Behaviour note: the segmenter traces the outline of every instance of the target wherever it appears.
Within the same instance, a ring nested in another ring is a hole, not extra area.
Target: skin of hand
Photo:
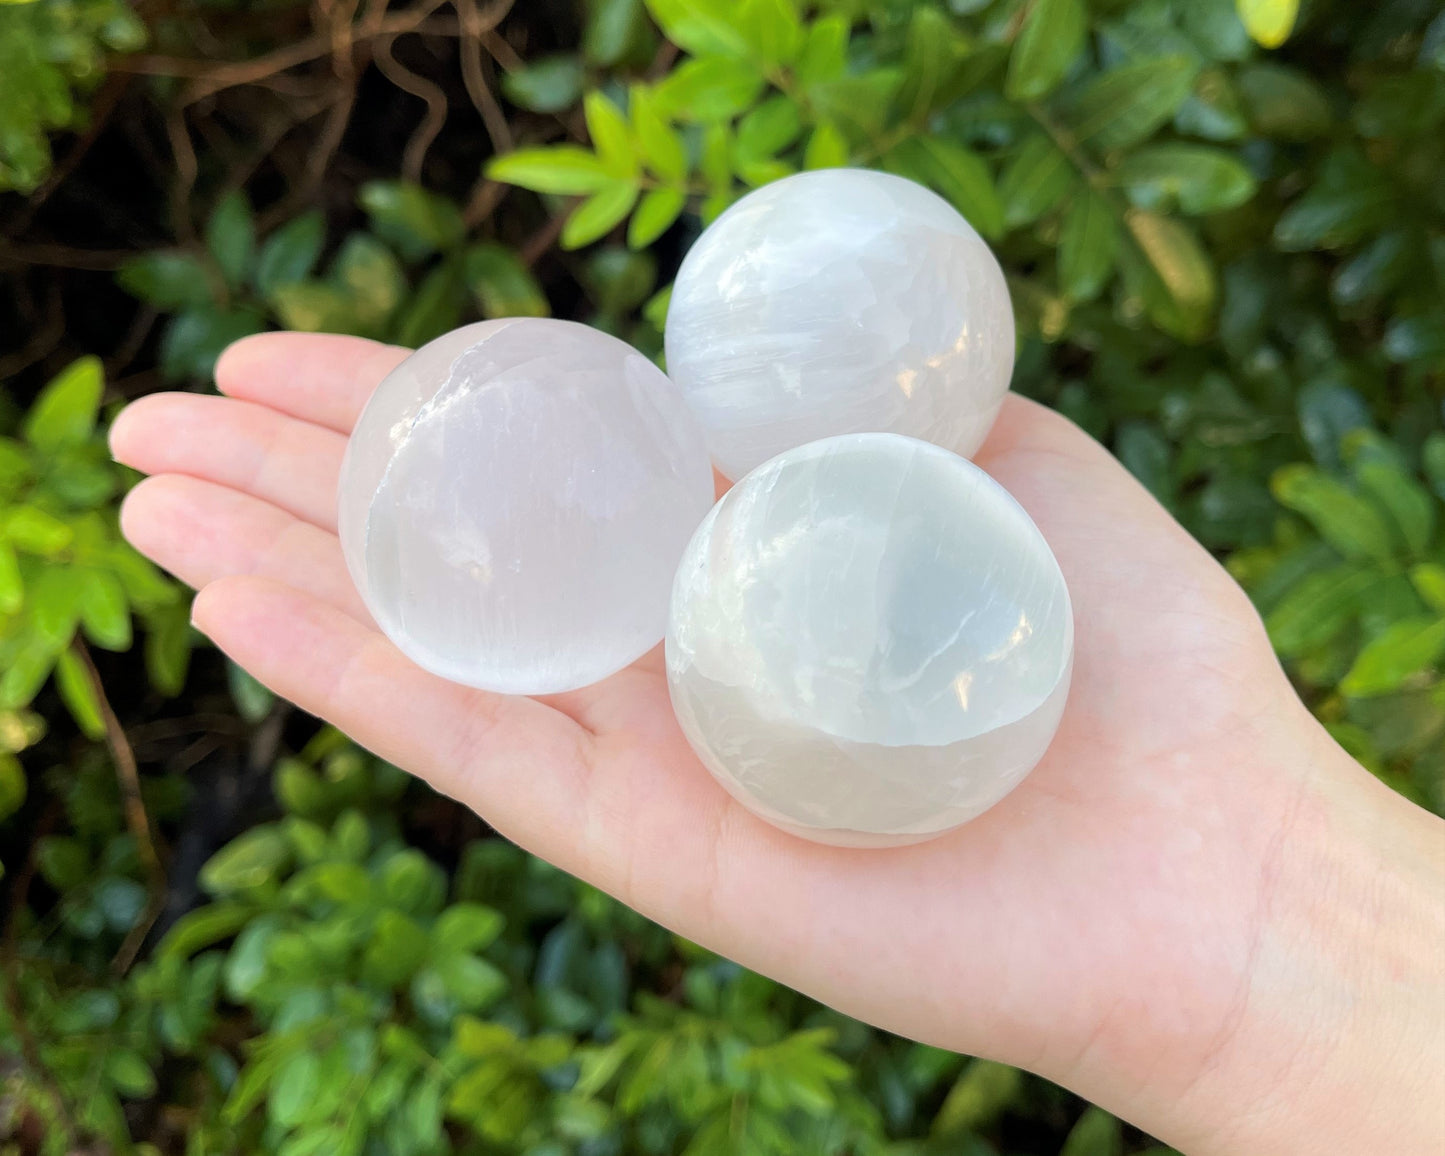
[[[498,696],[448,683],[414,666],[374,628],[347,574],[335,533],[337,476],[349,429],[376,384],[408,351],[348,337],[270,333],[234,344],[216,367],[221,397],[165,393],[135,401],[112,426],[114,456],[148,475],[124,502],[122,528],[140,550],[198,590],[192,618],[218,647],[272,689],[474,809],[504,835],[691,939],[871,1024],[929,1043],[1026,1067],[1070,1088],[1192,1155],[1445,1152],[1445,824],[1386,789],[1345,754],[1307,712],[1280,669],[1256,612],[1235,582],[1105,450],[1057,413],[1011,397],[977,461],[1021,502],[1049,540],[1071,589],[1077,622],[1075,680],[1060,731],[1045,759],[1018,789],[982,817],[930,843],[886,851],[825,848],[777,831],[735,804],[696,760],[673,720],[659,651],[594,687],[541,700]]]

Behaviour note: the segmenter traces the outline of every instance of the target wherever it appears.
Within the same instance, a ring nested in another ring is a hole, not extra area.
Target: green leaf
[[[251,306],[223,309],[207,306],[181,313],[172,319],[163,336],[160,354],[162,373],[170,381],[210,378],[216,361],[226,347],[242,337],[259,332],[265,328],[265,316],[261,311]]]
[[[1148,273],[1136,279],[1136,287],[1152,320],[1165,331],[1188,340],[1198,339],[1207,332],[1217,299],[1217,278],[1209,257],[1196,236],[1188,227],[1173,219],[1139,210],[1131,210],[1125,218],[1129,231],[1148,263]]]
[[[931,1131],[934,1137],[942,1139],[964,1136],[989,1127],[1015,1099],[1022,1085],[1022,1072],[1007,1065],[975,1058],[955,1083],[934,1118]]]
[[[1273,645],[1282,657],[1290,658],[1312,651],[1331,642],[1358,614],[1361,597],[1379,577],[1374,570],[1352,565],[1343,565],[1305,575],[1266,616],[1266,627]]]
[[[1425,473],[1436,496],[1445,502],[1445,433],[1437,432],[1432,434],[1426,439],[1422,452],[1422,457]]]
[[[12,754],[0,754],[0,822],[17,812],[24,803],[27,793],[27,781],[23,768],[20,763]]]
[[[1394,623],[1367,644],[1340,683],[1341,693],[1354,698],[1375,697],[1397,691],[1417,676],[1434,667],[1445,651],[1445,617],[1414,617]]]
[[[688,157],[682,139],[659,113],[651,90],[639,85],[630,90],[629,113],[632,127],[643,162],[651,172],[666,181],[682,181],[688,173]]]
[[[371,181],[362,186],[357,199],[370,218],[372,227],[376,234],[391,244],[405,260],[417,261],[435,252],[449,250],[461,242],[466,231],[460,210],[453,202],[413,184],[401,181]]]
[[[268,299],[281,286],[300,283],[312,273],[325,242],[326,224],[324,214],[319,211],[310,211],[297,216],[271,234],[261,248],[257,263],[255,280],[257,291]]]
[[[103,367],[99,358],[87,356],[73,362],[45,386],[27,414],[23,426],[23,436],[31,445],[44,452],[53,453],[65,447],[84,444],[94,432],[104,385]]]
[[[913,137],[897,146],[887,159],[908,175],[923,182],[941,194],[986,238],[996,238],[1002,233],[1004,225],[1004,207],[987,165],[980,157],[963,147],[933,136]]]
[[[472,954],[460,952],[441,957],[434,966],[449,996],[465,1011],[480,1011],[497,1000],[507,990],[508,982],[504,974],[491,963]]]
[[[627,120],[615,104],[600,91],[587,92],[584,102],[584,113],[590,139],[600,161],[610,176],[622,178],[633,178],[639,168],[632,146]]]
[[[655,86],[654,93],[658,108],[665,115],[692,122],[709,123],[728,120],[754,105],[766,82],[756,68],[746,62],[719,57],[706,57],[685,62]]]
[[[653,189],[643,196],[629,224],[627,243],[630,248],[641,249],[648,247],[670,228],[685,208],[686,197],[683,192],[673,189]]]
[[[1380,461],[1358,461],[1353,468],[1354,477],[1364,491],[1387,511],[1409,556],[1416,557],[1423,556],[1429,548],[1434,535],[1436,519],[1436,504],[1433,498],[1419,483],[1393,465]]]
[[[1329,133],[1334,119],[1332,109],[1326,96],[1308,77],[1294,70],[1271,64],[1259,64],[1242,70],[1236,77],[1236,83],[1252,124],[1263,136],[1286,141],[1307,141]]]
[[[1205,69],[1200,75],[1190,96],[1176,114],[1176,127],[1182,133],[1214,141],[1235,141],[1245,136],[1249,130],[1242,99],[1230,76],[1222,68]]]
[[[145,654],[146,668],[152,687],[163,694],[172,696],[180,693],[184,686],[189,665],[192,633],[189,620],[189,605],[178,604],[156,610],[147,616],[148,631],[145,641]]]
[[[1347,558],[1392,562],[1394,553],[1392,535],[1382,515],[1373,504],[1343,484],[1310,466],[1296,464],[1283,467],[1276,472],[1271,482],[1271,489],[1280,503],[1305,517],[1328,543]]]
[[[228,286],[233,290],[238,289],[245,283],[253,260],[256,242],[254,224],[250,206],[243,192],[238,189],[226,193],[217,204],[208,222],[206,232],[206,244]]]
[[[87,636],[96,646],[115,651],[124,651],[130,647],[132,640],[130,609],[123,585],[113,573],[96,569],[89,569],[84,572],[84,593],[81,606],[81,621]]]
[[[106,731],[101,705],[84,664],[72,650],[66,649],[57,656],[55,667],[56,690],[83,734],[93,741],[104,738]]]
[[[605,67],[616,65],[627,59],[640,64],[653,58],[656,48],[656,37],[641,0],[590,0],[587,4],[588,19],[583,36],[584,53],[589,63]]]
[[[80,886],[90,873],[91,867],[89,857],[83,844],[77,838],[61,836],[46,836],[38,843],[36,852],[37,866],[42,877],[57,892],[68,892]]]
[[[32,626],[35,632],[54,648],[57,653],[69,644],[79,623],[85,590],[80,572],[71,566],[47,566],[30,582],[29,599]]]
[[[0,614],[9,615],[19,611],[24,602],[24,587],[17,556],[14,549],[8,541],[0,539]]]
[[[249,904],[233,903],[214,903],[196,909],[184,915],[172,925],[155,949],[156,960],[171,958],[185,959],[208,947],[234,936],[244,928],[258,912]]]
[[[1410,571],[1410,579],[1420,597],[1433,610],[1445,614],[1445,565],[1437,563],[1423,562],[1412,567]]]
[[[1118,1120],[1097,1107],[1088,1107],[1070,1132],[1060,1152],[1060,1156],[1118,1156],[1122,1151],[1122,1141],[1121,1128]]]
[[[1239,15],[1251,37],[1264,48],[1277,49],[1287,41],[1294,27],[1298,14],[1299,0],[1236,0]]]
[[[147,1098],[155,1093],[157,1086],[156,1078],[151,1068],[140,1054],[132,1050],[122,1049],[111,1053],[105,1057],[104,1066],[106,1075],[118,1093],[129,1098]]]
[[[211,895],[224,895],[250,890],[278,879],[291,862],[291,844],[282,830],[273,824],[251,829],[224,847],[202,866],[199,875],[200,885]]]
[[[1105,286],[1114,270],[1118,254],[1119,232],[1113,211],[1107,202],[1091,189],[1084,189],[1074,199],[1064,218],[1058,253],[1060,290],[1072,300],[1082,302],[1093,300]]]
[[[611,183],[613,179],[597,156],[592,151],[569,145],[520,149],[493,159],[486,167],[486,175],[491,179],[520,186],[537,192],[561,195],[582,195],[596,192]]]
[[[571,107],[581,95],[586,71],[580,58],[570,54],[537,57],[518,70],[504,74],[501,81],[502,93],[514,104],[539,113],[560,113]]]
[[[550,306],[540,284],[513,251],[499,244],[486,242],[471,246],[466,253],[463,266],[464,279],[484,314],[489,319],[512,316],[544,317],[550,314]]]
[[[347,238],[337,256],[332,272],[333,281],[349,296],[354,318],[362,335],[374,335],[380,332],[406,295],[408,283],[393,252],[379,241],[365,233],[356,233]]]
[[[127,292],[161,309],[172,311],[209,304],[212,297],[211,282],[203,265],[192,254],[176,251],[156,251],[143,254],[124,263],[117,273],[117,281]]]
[[[1127,156],[1112,175],[1127,189],[1134,204],[1145,209],[1166,209],[1176,203],[1187,214],[1207,214],[1237,207],[1253,198],[1257,185],[1250,171],[1230,153],[1205,146],[1174,143],[1145,148]]]
[[[268,1100],[268,1115],[271,1121],[282,1127],[292,1127],[305,1119],[320,1086],[320,1061],[317,1055],[306,1049],[294,1053],[282,1062],[271,1082]]]
[[[1034,0],[1012,52],[1005,88],[1006,96],[1015,101],[1036,101],[1046,96],[1057,87],[1084,46],[1087,29],[1087,14],[1082,0]]]
[[[1445,364],[1445,321],[1435,315],[1412,317],[1399,317],[1390,323],[1383,342],[1383,349],[1389,359],[1396,364],[1425,363]]]
[[[467,291],[460,261],[450,258],[428,273],[403,306],[392,327],[391,338],[397,344],[411,348],[419,347],[457,327],[466,301]]]
[[[450,905],[438,917],[432,929],[431,940],[433,948],[438,955],[480,951],[494,942],[504,928],[505,918],[494,909],[479,904],[462,902]]]
[[[697,56],[744,56],[751,50],[745,34],[739,30],[735,7],[737,0],[646,0],[647,8],[665,35],[680,47]]]
[[[0,680],[0,709],[13,710],[28,705],[51,675],[57,654],[56,646],[48,639],[32,638],[11,656]]]
[[[274,706],[275,697],[271,691],[237,664],[227,659],[226,665],[227,681],[232,701],[236,706],[238,713],[244,721],[255,725],[264,719]]]
[[[815,19],[807,28],[799,55],[794,67],[794,72],[800,84],[807,88],[841,78],[846,72],[850,23],[846,15],[832,14]]]
[[[903,80],[894,97],[897,115],[907,123],[923,125],[931,113],[944,104],[954,95],[953,86],[963,61],[968,58],[972,45],[957,29],[950,18],[932,4],[922,4],[914,8],[908,27],[906,44],[901,64]]]
[[[847,140],[834,122],[824,120],[817,125],[810,137],[804,153],[804,169],[813,170],[848,166],[851,159],[851,151]]]
[[[771,71],[790,64],[798,54],[803,44],[803,31],[794,0],[741,0],[733,9],[732,19],[737,31],[746,41],[748,54],[766,70]]]
[[[734,143],[735,153],[741,163],[771,158],[798,139],[803,127],[797,106],[787,96],[776,96],[763,102],[748,112],[738,123]]]
[[[1055,207],[1075,182],[1075,172],[1068,158],[1046,135],[1040,133],[1029,137],[1004,172],[1000,183],[999,194],[1004,206],[1006,224],[1011,228],[1031,224]]]
[[[640,193],[637,184],[620,179],[583,201],[569,217],[562,231],[560,242],[563,249],[575,249],[602,238],[629,215],[637,201]]]
[[[1186,55],[1172,55],[1121,66],[1099,76],[1088,84],[1072,103],[1070,113],[1076,136],[1104,150],[1122,149],[1141,143],[1172,118],[1190,94],[1198,73],[1198,65]]]

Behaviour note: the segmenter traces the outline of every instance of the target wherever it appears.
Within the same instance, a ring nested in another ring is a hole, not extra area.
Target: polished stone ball
[[[782,828],[824,843],[876,846],[922,841],[975,817],[1011,791],[1043,756],[1059,724],[1070,682],[1074,642],[1070,598],[1056,560],[1032,520],[1005,490],[971,462],[933,445],[892,434],[856,434],[818,441],[790,451],[750,473],[715,506],[690,541],[674,582],[666,648],[667,671],[676,717],[701,761],[741,803]]]
[[[667,370],[701,420],[716,467],[733,480],[785,450],[820,438],[850,432],[886,431],[922,438],[968,457],[983,443],[1008,389],[1015,352],[1014,320],[1005,279],[989,247],[950,204],[913,181],[852,168],[801,173],[765,186],[737,201],[708,228],[688,253],[675,283],[666,323]]]
[[[526,694],[559,692],[589,685],[636,660],[660,641],[666,625],[668,591],[681,551],[714,500],[714,485],[700,429],[667,376],[631,346],[587,326],[555,320],[507,319],[466,326],[434,340],[406,359],[378,386],[355,427],[342,468],[338,527],[349,570],[378,626],[416,663],[451,680],[492,690]]]

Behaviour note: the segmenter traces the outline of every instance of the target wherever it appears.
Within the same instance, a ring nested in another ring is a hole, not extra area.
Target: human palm
[[[1014,397],[976,460],[1022,502],[1054,549],[1071,590],[1077,624],[1074,684],[1058,737],[1044,760],[1016,791],[976,821],[925,844],[878,852],[817,846],[771,828],[735,803],[694,758],[671,714],[660,650],[595,687],[539,700],[503,697],[450,684],[416,667],[374,629],[348,577],[334,531],[337,475],[348,429],[377,382],[406,352],[353,338],[282,334],[246,339],[217,368],[223,398],[174,393],[141,399],[119,416],[111,436],[116,457],[151,476],[125,502],[123,528],[139,549],[198,589],[194,621],[219,647],[274,690],[473,808],[505,835],[686,936],[855,1016],[919,1040],[1025,1065],[1091,1093],[1107,1071],[1151,1079],[1161,1097],[1185,1093],[1228,1039],[1259,951],[1272,862],[1302,781],[1300,749],[1321,741],[1276,664],[1256,615],[1235,583],[1103,449],[1059,415]]]

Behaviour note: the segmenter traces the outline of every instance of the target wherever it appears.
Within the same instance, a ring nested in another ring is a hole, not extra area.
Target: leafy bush
[[[0,466],[0,803],[6,913],[0,959],[0,1134],[24,1151],[279,1152],[572,1154],[1138,1152],[1150,1141],[1033,1076],[889,1038],[712,956],[493,837],[476,820],[289,709],[207,650],[194,655],[181,594],[118,539],[115,507],[125,481],[100,444],[105,354],[115,401],[168,382],[201,387],[227,341],[276,324],[417,343],[475,317],[554,314],[587,320],[658,354],[669,277],[698,229],[748,189],[803,168],[874,164],[925,182],[956,205],[1000,252],[1021,324],[1016,388],[1065,412],[1105,442],[1249,589],[1299,690],[1345,747],[1398,791],[1445,812],[1445,310],[1445,15],[1423,0],[969,0],[589,0],[454,10],[331,6],[316,16],[283,0],[170,5],[137,18],[121,5],[36,0],[0,7],[0,187],[34,188],[46,178],[49,129],[82,127],[86,97],[105,72],[99,52],[155,45],[155,56],[111,60],[107,94],[41,201],[0,205],[17,256],[0,263],[8,334]]]

